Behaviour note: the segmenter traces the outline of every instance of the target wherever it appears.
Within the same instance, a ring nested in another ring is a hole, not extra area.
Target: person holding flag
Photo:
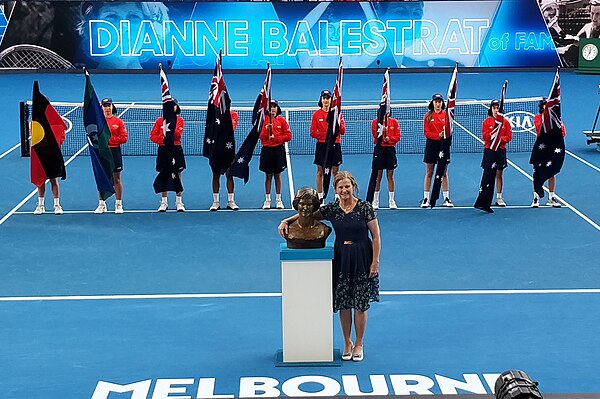
[[[84,72],[86,79],[86,84],[84,94],[84,122],[90,154],[90,158],[98,192],[99,203],[95,213],[104,213],[106,210],[106,200],[115,193],[113,174],[115,167],[112,153],[109,146],[109,142],[111,137],[111,133],[107,124],[103,111],[92,84],[89,72],[84,67]]]
[[[380,185],[384,169],[386,170],[386,174],[389,196],[389,209],[398,209],[394,198],[395,190],[394,171],[397,167],[396,144],[401,140],[401,133],[399,124],[397,120],[391,116],[391,111],[384,117],[382,125],[377,118],[372,121],[372,132],[374,139],[374,144],[378,145],[378,138],[382,137],[379,143],[380,147],[376,154],[376,166],[377,174],[372,204],[374,209],[378,209],[379,205]]]
[[[206,119],[205,134],[203,144],[203,156],[208,158],[212,173],[212,185],[213,201],[209,211],[216,211],[220,209],[220,201],[219,197],[220,187],[220,176],[225,174],[234,161],[235,153],[235,139],[234,132],[237,125],[237,113],[231,110],[231,100],[224,79],[222,69],[222,52],[220,51],[214,70],[210,88]],[[232,175],[227,175],[227,189],[228,195],[227,208],[233,210],[239,210],[239,206],[235,203],[234,194],[234,180]]]
[[[259,170],[265,173],[265,190],[266,198],[262,208],[265,209],[270,209],[271,205],[271,188],[273,177],[275,181],[276,198],[275,207],[279,209],[285,209],[281,196],[282,181],[281,176],[281,172],[287,168],[287,164],[284,144],[292,139],[292,134],[288,123],[285,118],[281,115],[281,109],[276,100],[270,100],[270,114],[262,128],[260,134],[260,138],[262,146],[260,158]]]
[[[176,173],[180,183],[182,181],[181,174],[186,167],[185,156],[181,144],[181,140],[184,129],[184,119],[179,116],[181,112],[180,107],[176,99],[172,98],[174,105],[174,112],[176,116],[176,125],[173,134],[173,143],[171,152],[176,165],[178,165]],[[164,117],[160,116],[155,122],[150,133],[150,140],[159,146],[158,149],[156,164],[156,171],[160,173],[165,168],[165,164],[170,170],[171,166],[169,160],[169,152],[165,144],[164,121]],[[168,187],[162,187],[161,192],[161,202],[157,212],[166,212],[168,208],[168,190],[163,190]],[[181,190],[176,190],[176,199],[175,203],[177,212],[185,212],[185,207],[182,200],[182,194],[183,188],[181,185]]]
[[[115,194],[115,214],[121,214],[124,212],[122,203],[123,187],[121,178],[121,174],[123,167],[121,145],[126,143],[128,139],[128,133],[124,123],[120,118],[116,116],[117,110],[111,98],[104,98],[101,102],[102,110],[111,135],[108,144],[113,157],[114,164],[114,168],[112,172]],[[94,212],[98,214],[107,212],[107,208],[104,200],[100,200],[98,206]]]
[[[495,99],[491,101],[488,111],[488,118],[485,119],[482,126],[482,136],[484,143],[484,152],[481,166],[484,170],[489,166],[494,165],[495,172],[496,199],[495,206],[505,207],[506,203],[503,198],[503,171],[507,166],[506,146],[512,139],[512,129],[510,123],[499,112],[501,101]]]
[[[561,204],[558,200],[555,194],[556,182],[556,175],[554,175],[550,177],[549,176],[548,181],[549,197],[546,205],[551,206],[556,208],[560,208]],[[544,107],[547,102],[547,98],[543,98],[539,103],[539,112],[534,118],[534,123],[537,137],[539,137],[542,130],[542,120],[544,109]],[[564,125],[561,120],[561,131],[563,139],[566,135],[566,131]],[[534,201],[531,205],[535,207],[535,193],[534,196]],[[537,202],[539,206],[539,198]]]
[[[454,206],[449,197],[448,166],[450,162],[450,154],[445,154],[442,148],[442,143],[447,127],[447,120],[448,116],[445,110],[446,108],[442,94],[437,93],[433,95],[428,107],[429,110],[424,117],[424,134],[426,138],[426,142],[423,162],[426,164],[426,171],[424,179],[424,197],[420,204],[421,209],[430,207],[430,195],[434,168],[442,155],[446,160],[446,165],[444,175],[440,176],[444,199],[442,206],[447,207],[452,207]]]
[[[371,203],[375,210],[379,208],[379,202],[380,184],[383,170],[387,170],[387,176],[389,195],[389,209],[398,209],[394,199],[394,179],[393,174],[397,164],[395,145],[400,139],[400,128],[396,119],[391,118],[391,93],[389,67],[384,75],[384,79],[382,87],[382,93],[376,119],[372,123],[372,131],[375,146],[373,151],[372,168],[368,186],[366,200]]]
[[[539,207],[540,198],[544,196],[544,184],[548,179],[550,195],[547,205],[554,206],[560,205],[555,196],[555,179],[551,184],[550,179],[560,172],[565,159],[565,147],[564,138],[565,132],[561,114],[561,92],[560,87],[559,68],[557,68],[550,93],[545,102],[540,103],[540,126],[538,135],[533,147],[529,163],[533,165],[534,173],[533,172],[534,198],[530,207],[536,208]]]
[[[245,139],[236,155],[232,164],[226,172],[228,179],[235,177],[242,178],[246,184],[249,179],[250,172],[249,165],[252,159],[254,151],[259,139],[263,140],[263,131],[266,125],[269,125],[266,141],[263,141],[263,145],[261,156],[260,170],[267,173],[267,197],[269,204],[268,208],[270,208],[270,181],[269,174],[280,173],[282,169],[272,163],[270,157],[264,160],[262,154],[270,152],[264,148],[267,145],[278,147],[278,143],[272,139],[272,119],[281,113],[280,108],[276,105],[275,110],[275,114],[271,115],[272,104],[271,99],[271,68],[269,63],[267,63],[267,69],[264,83],[255,101],[252,113],[252,127]],[[278,207],[284,208],[280,196],[280,188],[281,184],[279,178],[278,195]],[[237,114],[232,114],[232,119],[234,130],[237,123]],[[283,168],[286,168],[285,159],[285,152],[282,152],[283,156]],[[283,151],[283,142],[281,142],[281,148]],[[271,171],[274,166],[276,171]],[[282,121],[278,121],[279,125]]]
[[[331,91],[322,89],[318,105],[320,109],[314,112],[312,118],[310,128],[310,136],[317,140],[315,152],[314,163],[317,167],[316,178],[316,186],[319,199],[322,199],[324,195],[324,173],[326,167],[330,167],[330,173],[335,177],[343,160],[341,148],[341,136],[345,134],[346,128],[343,116],[340,114],[339,134],[333,139],[333,143],[327,149],[327,136],[329,127],[328,118],[330,112],[332,97]]]
[[[46,97],[40,93],[38,81],[34,81],[32,99],[31,144],[30,159],[31,175],[31,182],[37,187],[38,197],[38,203],[33,213],[39,215],[45,213],[45,185],[46,179],[50,179],[54,201],[54,214],[59,215],[64,214],[60,202],[60,192],[58,178],[66,179],[66,172],[64,160],[60,147],[65,140],[67,127],[59,114],[52,106]]]

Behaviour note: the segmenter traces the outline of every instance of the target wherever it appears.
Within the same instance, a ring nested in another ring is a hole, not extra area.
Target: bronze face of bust
[[[286,239],[288,248],[298,249],[305,248],[324,248],[327,237],[331,234],[331,228],[324,224],[314,218],[313,213],[319,209],[320,201],[315,190],[309,187],[302,187],[297,193],[293,202],[293,206],[298,212],[298,218],[288,226],[288,234]]]

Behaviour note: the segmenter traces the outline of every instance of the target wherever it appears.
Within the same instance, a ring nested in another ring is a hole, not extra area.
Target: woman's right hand
[[[288,223],[285,221],[281,221],[281,222],[278,227],[278,231],[280,235],[284,238],[287,238],[288,232]]]

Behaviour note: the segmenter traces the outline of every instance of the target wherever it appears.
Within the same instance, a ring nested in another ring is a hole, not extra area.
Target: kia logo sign
[[[535,115],[529,112],[523,111],[514,111],[504,114],[505,117],[510,123],[513,133],[530,132],[535,133],[535,129],[534,120]]]

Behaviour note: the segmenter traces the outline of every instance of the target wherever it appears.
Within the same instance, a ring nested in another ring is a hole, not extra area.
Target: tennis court
[[[423,103],[435,92],[445,93],[451,73],[392,73],[392,103],[402,129],[404,149],[395,174],[397,210],[381,209],[378,213],[382,234],[381,273],[381,302],[373,304],[365,340],[365,359],[362,363],[344,362],[341,367],[275,367],[275,353],[281,346],[281,294],[278,221],[291,213],[289,189],[315,184],[311,154],[291,153],[290,173],[284,176],[284,210],[262,210],[264,178],[254,157],[248,185],[236,179],[236,199],[242,210],[210,212],[210,170],[206,158],[189,154],[183,178],[186,213],[156,213],[160,198],[152,190],[155,156],[125,156],[123,174],[125,215],[92,214],[98,199],[88,156],[69,152],[66,181],[61,182],[61,202],[66,214],[34,216],[35,199],[29,177],[29,159],[19,156],[18,102],[30,99],[33,80],[39,79],[41,91],[53,102],[81,103],[84,84],[83,74],[1,74],[8,98],[4,109],[5,131],[0,137],[0,253],[0,319],[4,321],[0,336],[0,388],[5,398],[127,398],[443,394],[490,394],[499,372],[521,368],[540,384],[540,391],[567,397],[600,397],[600,379],[597,372],[600,295],[600,190],[600,152],[586,144],[582,130],[590,130],[600,97],[597,76],[561,72],[563,120],[567,128],[565,164],[557,179],[557,192],[564,207],[531,209],[532,188],[529,152],[509,151],[504,193],[508,206],[489,215],[473,208],[481,177],[481,151],[477,148],[484,107],[475,103],[456,117],[470,141],[456,145],[449,172],[453,209],[419,209],[424,169],[418,139],[422,135],[417,122],[403,124],[420,113],[402,114],[403,103]],[[509,79],[508,99],[535,98],[548,95],[554,71],[459,73],[459,101],[497,99],[504,79]],[[160,87],[157,75],[92,74],[98,96],[111,96],[122,111],[129,105],[159,103]],[[284,108],[315,108],[320,90],[333,87],[336,74],[281,74],[273,73],[273,95]],[[373,106],[379,102],[382,74],[345,74],[344,107]],[[172,74],[168,76],[172,93],[189,112],[206,100],[211,74]],[[264,76],[227,74],[225,79],[242,119],[259,92]],[[353,142],[341,168],[354,173],[365,195],[371,163],[367,140]],[[152,151],[143,140],[157,115],[147,113],[131,116],[141,143],[131,150]],[[301,117],[291,128],[296,140],[309,149],[308,126]],[[358,114],[354,136],[360,138],[361,124],[375,118],[375,108]],[[203,125],[190,123],[185,134],[202,139]],[[336,348],[342,344],[337,318],[334,323]],[[386,184],[382,184],[382,204],[387,203]],[[114,210],[114,199],[108,200],[109,210]],[[238,135],[248,130],[241,122]],[[196,112],[201,120],[203,105]]]

